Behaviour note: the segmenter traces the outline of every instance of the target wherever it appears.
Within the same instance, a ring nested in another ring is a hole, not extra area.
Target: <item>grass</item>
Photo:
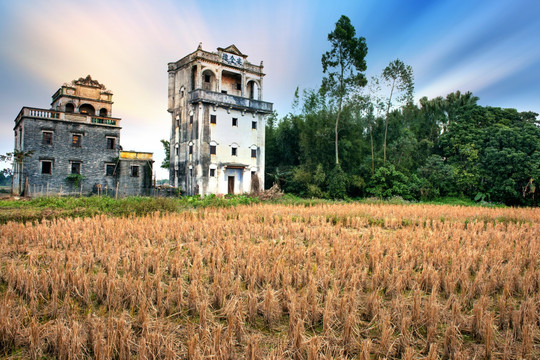
[[[146,197],[129,197],[116,200],[110,197],[103,196],[79,197],[61,197],[55,196],[30,199],[0,199],[0,225],[10,221],[27,222],[40,221],[44,219],[87,217],[103,214],[118,217],[133,215],[138,216],[155,212],[179,212],[193,209],[210,207],[219,208],[241,205],[248,205],[262,202],[258,198],[245,195],[229,195],[222,197],[212,195],[204,197],[197,196],[177,197],[162,197],[158,198]],[[267,201],[271,203],[309,207],[326,204],[346,203],[383,204],[399,205],[418,204],[495,207],[504,207],[504,204],[478,203],[468,199],[460,198],[445,198],[424,202],[411,202],[398,197],[385,200],[374,198],[335,200],[312,198],[302,198],[290,194],[286,194],[280,198]]]

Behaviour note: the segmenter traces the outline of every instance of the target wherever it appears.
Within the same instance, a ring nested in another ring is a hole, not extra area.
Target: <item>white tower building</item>
[[[246,60],[247,56],[239,51],[234,45],[211,52],[205,51],[200,44],[196,51],[175,62],[168,64],[169,81],[168,86],[168,111],[172,114],[170,145],[170,183],[188,195],[203,194],[236,194],[264,188],[264,170],[265,119],[272,111],[272,103],[262,101],[263,74],[263,63],[255,66]]]

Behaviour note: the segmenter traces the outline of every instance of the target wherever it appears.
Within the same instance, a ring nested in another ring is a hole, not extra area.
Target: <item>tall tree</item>
[[[389,63],[389,64],[383,71],[382,76],[385,81],[390,85],[390,94],[387,101],[384,142],[383,147],[383,162],[386,163],[387,136],[388,128],[388,115],[392,106],[392,98],[395,91],[401,93],[397,101],[405,101],[409,104],[412,104],[413,100],[414,86],[413,71],[411,65],[405,65],[401,60],[397,59]]]
[[[339,135],[339,122],[344,102],[353,91],[366,85],[367,80],[363,72],[367,68],[365,60],[367,53],[367,45],[364,37],[356,37],[356,31],[350,20],[347,16],[343,15],[336,23],[334,31],[328,34],[328,40],[331,44],[331,50],[323,54],[321,61],[323,68],[323,73],[327,74],[323,79],[321,90],[322,94],[327,94],[337,102],[337,111],[335,125],[335,163],[339,166],[339,149],[338,145]]]

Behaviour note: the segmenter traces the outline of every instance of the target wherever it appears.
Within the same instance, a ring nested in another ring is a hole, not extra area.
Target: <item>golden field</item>
[[[540,359],[540,211],[536,209],[498,209],[429,205],[329,204],[309,206],[260,204],[222,209],[208,208],[172,214],[156,213],[140,217],[112,218],[103,215],[91,218],[61,219],[26,224],[11,222],[0,226],[0,356],[9,358],[110,359],[414,359]]]

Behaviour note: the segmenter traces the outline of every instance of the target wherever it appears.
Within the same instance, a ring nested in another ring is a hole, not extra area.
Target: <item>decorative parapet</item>
[[[269,113],[273,112],[273,104],[268,102],[261,101],[238,96],[220,93],[201,89],[197,89],[190,92],[190,102],[194,103],[201,102],[209,103],[218,106],[254,112]]]
[[[16,125],[24,118],[29,118],[44,119],[60,121],[94,124],[103,126],[118,127],[121,119],[117,118],[103,117],[73,113],[69,113],[58,111],[35,108],[23,107],[15,120]]]

